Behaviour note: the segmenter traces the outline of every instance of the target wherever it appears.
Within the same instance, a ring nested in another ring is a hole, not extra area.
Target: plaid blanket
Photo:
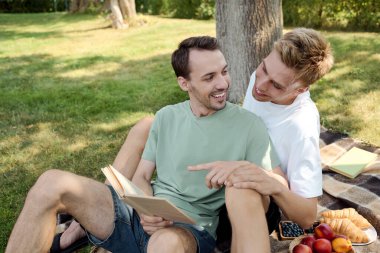
[[[349,178],[328,170],[328,165],[323,165],[323,195],[319,198],[318,211],[319,213],[327,209],[340,209],[348,207],[353,207],[371,223],[376,230],[378,235],[380,235],[380,156],[378,156],[377,160],[369,164],[360,175],[353,179]],[[357,147],[378,154],[380,154],[380,148],[368,145],[362,142],[351,139],[346,135],[329,132],[325,129],[321,129],[320,144],[321,148],[331,145],[336,145],[344,152],[336,153],[336,158],[353,147]],[[371,253],[380,252],[380,240],[378,236],[378,240],[369,245],[363,246],[354,246],[355,253]],[[271,240],[272,252],[279,252],[284,253],[288,251],[290,241],[277,241],[276,235],[272,235]]]

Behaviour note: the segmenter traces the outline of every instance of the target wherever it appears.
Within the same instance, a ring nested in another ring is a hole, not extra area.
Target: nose
[[[229,88],[230,82],[230,78],[228,74],[226,75],[220,75],[216,81],[217,81],[216,86],[217,89],[220,90],[225,90]]]
[[[261,91],[267,91],[268,87],[270,83],[270,82],[269,78],[265,77],[259,77],[261,78],[256,78],[255,87]]]

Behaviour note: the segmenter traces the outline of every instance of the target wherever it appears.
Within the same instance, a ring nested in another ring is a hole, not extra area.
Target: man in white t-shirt
[[[304,227],[308,227],[315,221],[317,210],[317,197],[322,194],[322,178],[319,151],[319,113],[309,94],[309,86],[324,76],[331,68],[333,64],[333,58],[329,44],[320,34],[311,29],[297,28],[286,34],[276,43],[273,50],[263,61],[252,75],[244,102],[243,107],[261,117],[267,127],[281,162],[281,168],[289,183],[289,189],[279,182],[272,173],[265,172],[255,165],[244,162],[225,162],[221,161],[193,166],[191,170],[205,169],[210,170],[206,178],[206,184],[210,187],[219,187],[226,184],[226,205],[232,228],[232,252],[269,252],[269,240],[261,240],[269,233],[272,228],[268,228],[265,215],[271,201],[275,203],[286,217]],[[152,119],[145,119],[132,128],[126,141],[113,164],[125,174],[133,175],[135,169],[130,161],[139,160],[144,144],[144,137],[151,124]]]
[[[310,227],[315,220],[317,212],[317,197],[322,195],[322,175],[319,151],[319,133],[320,126],[318,110],[310,97],[309,86],[317,81],[329,71],[333,64],[333,58],[329,44],[321,35],[312,29],[298,28],[286,34],[276,43],[271,53],[265,58],[252,75],[243,105],[243,107],[261,117],[266,125],[281,162],[281,168],[289,183],[289,189],[275,179],[271,173],[262,173],[261,169],[253,164],[246,165],[241,162],[217,162],[195,166],[196,169],[206,169],[211,170],[207,179],[214,188],[222,184],[227,185],[226,192],[226,205],[232,228],[232,237],[231,252],[269,252],[269,240],[261,241],[264,235],[273,231],[268,231],[265,215],[269,205],[268,198],[276,204],[287,218],[305,227]],[[230,171],[227,179],[218,175],[222,171]]]

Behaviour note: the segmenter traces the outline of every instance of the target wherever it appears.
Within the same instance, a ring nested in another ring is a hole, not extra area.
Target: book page
[[[137,212],[145,214],[151,216],[157,216],[162,217],[167,220],[186,223],[191,224],[195,224],[194,220],[192,219],[171,203],[166,199],[148,196],[126,195],[123,199],[124,202],[135,208]]]
[[[167,200],[165,199],[146,195],[144,192],[114,168],[110,165],[106,167],[101,169],[112,186],[123,201],[135,209],[139,213],[145,214],[151,216],[157,216],[162,217],[167,220],[182,222],[190,224],[195,224],[194,220],[193,220],[179,209]]]
[[[129,180],[125,177],[118,171],[110,165],[108,166],[102,169],[102,170],[108,180],[115,190],[119,195],[121,197],[125,196],[127,194],[136,195],[140,195],[145,196],[146,194],[131,181]]]

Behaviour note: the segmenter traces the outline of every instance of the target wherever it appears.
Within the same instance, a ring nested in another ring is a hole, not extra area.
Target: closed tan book
[[[377,154],[369,152],[365,150],[355,147],[354,147],[348,151],[341,156],[330,165],[330,169],[345,176],[350,178],[354,178],[363,171],[363,170],[369,163],[373,161],[377,158]]]

